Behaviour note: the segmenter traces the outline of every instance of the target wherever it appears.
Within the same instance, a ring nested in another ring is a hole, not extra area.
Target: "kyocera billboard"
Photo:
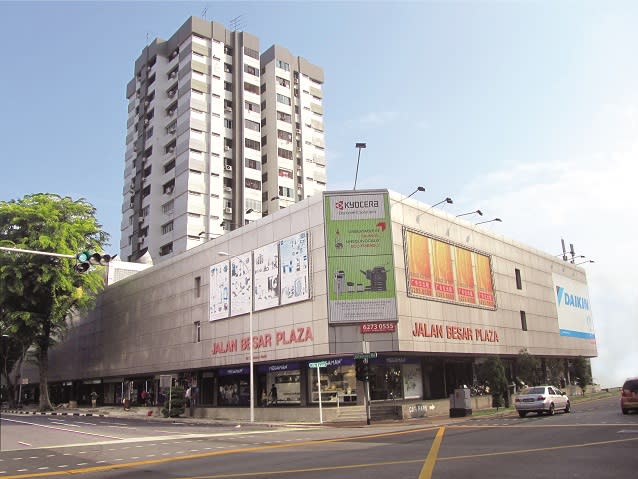
[[[389,200],[387,192],[380,190],[373,192],[324,193],[324,204],[329,304],[329,323],[382,321],[397,321],[396,299]]]
[[[588,291],[587,284],[553,273],[552,276],[556,301],[558,323],[561,336],[566,336],[584,339],[595,340],[592,316]]]

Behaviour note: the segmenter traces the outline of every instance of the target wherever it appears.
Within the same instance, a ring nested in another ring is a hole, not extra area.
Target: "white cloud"
[[[638,255],[634,252],[638,233],[638,202],[636,198],[636,179],[638,175],[638,117],[636,105],[626,104],[619,106],[608,105],[593,122],[592,136],[584,140],[577,150],[586,152],[561,161],[514,164],[478,177],[465,188],[463,203],[471,209],[480,207],[488,218],[499,216],[504,222],[490,228],[550,254],[561,253],[561,238],[574,245],[577,254],[582,254],[596,263],[586,265],[599,356],[592,361],[594,379],[604,386],[619,386],[625,377],[638,375],[638,351],[635,347],[635,339],[638,335]]]
[[[395,122],[399,116],[398,112],[370,112],[360,117],[349,121],[348,122],[348,127],[365,127],[367,128],[384,126]]]

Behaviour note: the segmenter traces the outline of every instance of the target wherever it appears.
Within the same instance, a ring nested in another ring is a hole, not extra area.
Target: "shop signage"
[[[264,348],[270,348],[297,343],[312,342],[314,338],[311,326],[295,328],[275,331],[274,336],[271,332],[253,336],[253,349],[258,350]],[[211,352],[212,355],[231,353],[235,353],[239,351],[248,351],[250,348],[250,337],[247,336],[240,339],[229,339],[225,341],[216,341],[213,345]]]
[[[249,374],[249,368],[247,367],[239,367],[235,368],[223,368],[219,370],[219,376],[245,375]]]
[[[264,372],[294,371],[300,369],[299,363],[286,363],[282,364],[261,365],[258,367],[258,371],[263,373]]]
[[[354,359],[372,359],[377,357],[377,353],[375,352],[372,352],[368,353],[355,353],[354,355]]]
[[[434,324],[422,322],[415,322],[412,333],[413,337],[421,337],[446,339],[459,341],[482,342],[500,342],[498,331],[496,329],[482,328],[475,328],[455,326],[444,326],[441,324]]]
[[[396,322],[375,322],[373,323],[365,323],[360,325],[360,331],[362,334],[373,333],[381,333],[396,332]]]
[[[321,361],[317,362],[309,362],[308,364],[309,368],[320,368],[327,367],[328,365],[328,361]]]

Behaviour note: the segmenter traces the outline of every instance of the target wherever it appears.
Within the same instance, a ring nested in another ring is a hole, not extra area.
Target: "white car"
[[[562,410],[566,413],[570,413],[570,402],[567,395],[554,386],[545,385],[541,386],[528,387],[515,397],[515,407],[520,417],[525,417],[528,412],[535,412],[538,414],[546,413],[552,416],[556,410]]]

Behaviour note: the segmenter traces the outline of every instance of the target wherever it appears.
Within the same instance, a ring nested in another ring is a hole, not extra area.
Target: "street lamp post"
[[[477,225],[486,223],[495,222],[501,222],[503,221],[499,218],[493,218],[493,219],[485,221],[482,221],[474,224]]]
[[[254,295],[251,286],[251,296],[249,314],[249,387],[250,391],[249,395],[250,411],[250,422],[253,423],[254,421],[254,366],[253,332],[253,299]],[[231,255],[226,252],[218,252],[218,256],[225,256],[230,257]]]
[[[355,146],[358,150],[358,156],[354,183],[353,190],[356,190],[357,179],[358,177],[359,162],[360,158],[361,150],[362,149],[366,148],[366,143],[360,142],[359,142],[355,144]]]

